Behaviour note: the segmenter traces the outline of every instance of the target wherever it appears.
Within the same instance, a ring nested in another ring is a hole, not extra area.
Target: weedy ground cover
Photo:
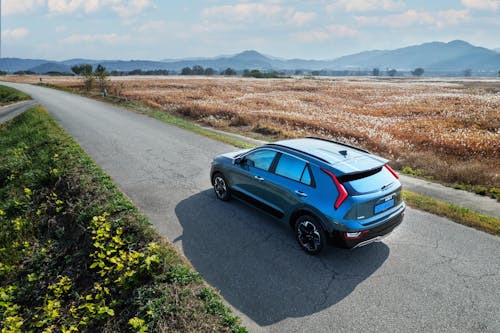
[[[246,332],[239,324],[239,319],[231,314],[218,295],[201,278],[171,244],[162,239],[154,232],[149,223],[81,149],[57,124],[51,116],[40,107],[35,107],[9,122],[0,126],[0,239],[0,325],[2,332],[32,331],[57,332],[95,331],[104,332],[213,332]]]
[[[500,199],[500,80],[432,80],[359,78],[315,79],[272,79],[264,80],[244,78],[201,77],[118,77],[110,79],[108,92],[123,99],[137,101],[171,114],[179,115],[203,124],[270,140],[311,135],[325,137],[362,147],[391,159],[394,166],[410,173],[451,184],[458,187]],[[84,84],[78,78],[48,77],[44,81],[81,90]],[[30,78],[16,78],[30,82]]]
[[[1,86],[0,84],[0,106],[17,102],[32,99],[28,95],[15,89],[5,86]]]

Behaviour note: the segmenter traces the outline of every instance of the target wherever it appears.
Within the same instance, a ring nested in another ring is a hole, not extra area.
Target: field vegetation
[[[141,102],[164,112],[179,115],[206,125],[267,139],[276,139],[311,135],[325,137],[363,147],[391,159],[394,166],[407,173],[452,184],[457,187],[500,198],[500,80],[460,80],[363,78],[309,79],[277,79],[261,80],[248,78],[164,77],[153,78],[121,77],[112,79],[110,92],[125,99]],[[82,82],[76,79],[60,78],[48,78],[51,83],[82,90]]]
[[[0,85],[0,106],[6,105],[17,102],[31,99],[30,96],[26,95],[25,93],[21,92],[18,90],[5,86]]]
[[[246,332],[239,324],[239,319],[231,314],[216,292],[206,284],[172,245],[158,236],[145,218],[114,185],[109,177],[102,172],[44,109],[35,106],[10,122],[0,125],[0,236],[0,331],[5,332],[74,332],[81,331],[116,332]]]

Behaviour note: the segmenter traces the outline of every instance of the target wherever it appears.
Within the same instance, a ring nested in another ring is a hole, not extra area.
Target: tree
[[[498,72],[498,77],[500,77],[500,69]]]
[[[193,65],[192,71],[192,75],[204,75],[205,72],[203,67],[199,65],[195,65],[194,67]]]
[[[204,71],[204,74],[208,76],[214,75],[215,74],[215,70],[214,69],[209,67],[210,68],[206,68]]]
[[[397,73],[397,70],[395,69],[391,69],[387,71],[387,73],[390,77],[394,77]]]
[[[228,67],[228,68],[225,69],[222,73],[223,75],[232,76],[237,74],[237,72],[233,69]]]
[[[380,74],[380,70],[377,68],[373,68],[372,73],[373,76],[379,76]]]
[[[72,67],[71,66],[71,70],[77,75],[85,77],[84,78],[84,85],[86,90],[89,91],[92,89],[93,85],[95,79],[92,65],[90,64],[83,64],[79,65],[76,65]]]
[[[467,77],[471,77],[472,75],[472,71],[471,69],[468,69],[464,70],[464,76]]]
[[[81,73],[81,66],[79,65],[75,65],[71,67],[71,69],[76,75],[80,75]]]
[[[420,77],[424,72],[424,69],[422,68],[417,68],[411,72],[413,74],[411,75],[418,76]]]
[[[184,67],[181,71],[181,75],[192,75],[193,73],[192,69],[189,67]]]
[[[100,64],[96,67],[95,74],[96,75],[99,81],[101,91],[105,97],[107,95],[106,86],[106,77],[109,76],[109,73],[107,72],[105,67]]]

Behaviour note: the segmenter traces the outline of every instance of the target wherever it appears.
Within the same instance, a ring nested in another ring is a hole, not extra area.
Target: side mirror
[[[233,165],[237,165],[242,163],[243,159],[243,158],[240,157],[233,160]]]

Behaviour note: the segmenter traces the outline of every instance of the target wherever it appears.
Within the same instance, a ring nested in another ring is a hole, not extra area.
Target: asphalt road
[[[30,107],[36,105],[37,103],[33,101],[23,101],[25,102],[21,102],[6,106],[2,107],[0,107],[0,124],[7,121],[12,119],[23,112]]]
[[[500,239],[417,210],[409,209],[402,225],[382,243],[377,243],[351,251],[329,247],[320,257],[310,257],[300,250],[289,227],[281,224],[237,201],[225,203],[216,200],[211,190],[208,175],[210,159],[217,154],[235,149],[232,147],[122,109],[62,92],[41,87],[7,84],[24,91],[47,108],[62,125],[150,219],[158,231],[176,244],[208,282],[221,291],[224,298],[242,318],[251,331],[284,332],[500,332]]]

